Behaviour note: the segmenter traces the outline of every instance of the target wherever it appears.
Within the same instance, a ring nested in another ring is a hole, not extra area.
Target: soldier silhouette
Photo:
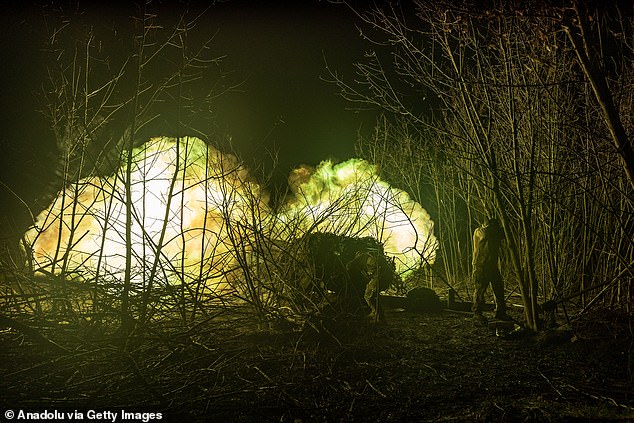
[[[479,227],[475,229],[473,236],[473,258],[472,262],[473,270],[473,279],[475,286],[472,309],[475,320],[483,322],[485,320],[482,314],[485,293],[490,283],[492,288],[495,300],[495,318],[499,320],[511,320],[506,311],[504,292],[504,284],[500,272],[498,262],[501,243],[504,238],[504,231],[496,218],[488,218]]]

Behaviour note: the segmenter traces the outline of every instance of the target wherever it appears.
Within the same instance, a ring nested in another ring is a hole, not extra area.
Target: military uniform
[[[364,295],[365,300],[371,310],[370,317],[378,321],[383,321],[385,318],[382,308],[378,306],[377,302],[380,290],[379,283],[379,275],[376,257],[373,253],[368,253],[364,269],[365,276],[368,281],[366,287]]]
[[[472,310],[476,315],[481,315],[486,290],[491,283],[496,305],[495,313],[497,318],[507,318],[506,311],[504,293],[504,286],[498,265],[500,246],[505,234],[496,219],[489,219],[474,231],[473,238],[473,258],[472,262],[473,270],[473,279],[475,287]]]

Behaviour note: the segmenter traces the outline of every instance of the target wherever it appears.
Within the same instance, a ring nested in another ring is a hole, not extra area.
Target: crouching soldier
[[[472,262],[473,270],[473,278],[475,286],[472,309],[474,316],[474,320],[478,322],[486,321],[482,315],[482,309],[484,302],[484,296],[489,284],[491,285],[495,300],[495,318],[501,320],[512,320],[506,313],[504,293],[504,286],[498,265],[500,248],[500,244],[504,238],[504,232],[497,219],[491,218],[486,220],[481,226],[475,229],[473,236],[473,258]]]

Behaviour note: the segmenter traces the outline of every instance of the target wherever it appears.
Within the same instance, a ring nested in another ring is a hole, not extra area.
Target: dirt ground
[[[0,382],[2,409],[34,411],[51,410],[127,410],[161,413],[161,421],[275,421],[279,422],[382,421],[446,422],[451,421],[634,421],[634,351],[632,318],[622,313],[602,310],[583,315],[569,324],[533,337],[521,333],[503,337],[487,326],[475,326],[470,314],[448,311],[428,315],[389,310],[386,324],[371,324],[362,319],[314,322],[301,329],[283,326],[258,328],[246,313],[221,313],[185,327],[161,322],[141,336],[132,336],[122,349],[122,340],[102,326],[93,324],[24,322],[58,346],[12,327],[3,327],[0,333]]]

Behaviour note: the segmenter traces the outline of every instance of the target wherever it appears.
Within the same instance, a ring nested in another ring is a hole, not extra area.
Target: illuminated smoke
[[[421,265],[434,263],[437,241],[433,233],[433,224],[428,213],[405,192],[391,186],[377,175],[376,167],[362,159],[353,159],[334,165],[329,161],[325,161],[315,168],[305,166],[293,171],[288,179],[294,196],[283,211],[283,221],[301,221],[304,231],[314,230],[358,237],[371,236],[383,242],[386,254],[394,258],[398,273],[404,276]]]
[[[132,211],[132,277],[135,284],[142,284],[154,273],[158,279],[172,283],[196,280],[214,281],[207,287],[219,288],[214,285],[233,262],[234,245],[244,236],[250,235],[241,222],[251,219],[253,207],[257,207],[262,215],[267,212],[267,198],[234,156],[221,153],[197,138],[187,137],[177,139],[161,137],[153,139],[133,151],[133,167],[131,175]],[[50,207],[38,216],[35,227],[27,231],[26,238],[32,245],[35,269],[45,273],[63,273],[86,279],[97,276],[122,281],[125,267],[125,169],[120,169],[116,175],[106,178],[85,178],[61,191]]]
[[[294,196],[276,216],[271,214],[266,193],[253,180],[236,157],[222,153],[194,137],[172,138],[161,137],[153,139],[133,151],[133,167],[130,179],[133,205],[131,230],[132,244],[132,278],[135,286],[146,286],[149,280],[172,283],[203,281],[206,287],[216,292],[226,287],[227,274],[241,265],[257,262],[250,257],[256,232],[267,235],[271,241],[289,241],[308,231],[319,231],[351,236],[372,236],[384,242],[386,254],[394,256],[398,271],[402,273],[434,261],[437,242],[432,232],[433,225],[426,211],[403,191],[391,187],[377,176],[375,167],[363,160],[355,159],[336,165],[326,161],[315,169],[303,167],[293,171],[289,179]],[[114,176],[85,178],[61,191],[50,207],[37,217],[35,227],[26,232],[26,239],[32,245],[34,270],[44,273],[61,274],[86,280],[97,277],[104,280],[123,281],[126,254],[125,171],[122,167]],[[239,256],[246,260],[238,263]]]

